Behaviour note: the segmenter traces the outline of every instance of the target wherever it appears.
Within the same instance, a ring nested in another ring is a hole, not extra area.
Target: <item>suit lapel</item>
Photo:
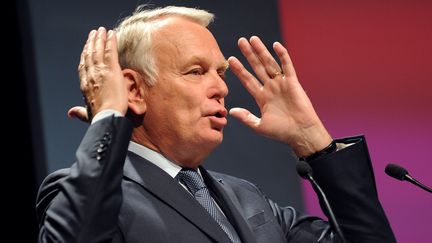
[[[242,243],[256,243],[253,232],[252,232],[244,218],[238,209],[242,207],[237,200],[235,194],[228,185],[224,184],[223,180],[219,178],[215,178],[208,173],[203,167],[199,167],[206,184],[215,195],[215,198],[229,220],[236,230],[241,239]]]
[[[230,242],[229,238],[216,222],[198,202],[173,178],[161,169],[155,165],[141,157],[131,152],[129,152],[124,165],[124,176],[136,182],[161,200],[160,201],[169,205],[198,228],[199,228],[206,234],[217,242]]]

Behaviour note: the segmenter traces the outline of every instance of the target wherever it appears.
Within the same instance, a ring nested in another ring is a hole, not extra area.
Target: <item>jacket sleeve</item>
[[[313,174],[315,179],[323,190],[334,212],[336,218],[346,239],[350,242],[379,243],[385,242],[387,243],[396,242],[395,238],[380,202],[377,194],[372,166],[364,137],[360,136],[356,137],[338,140],[337,142],[350,143],[354,144],[341,150],[318,159],[309,163],[313,169]],[[329,223],[318,218],[301,214],[290,207],[284,208],[279,207],[273,202],[269,200],[272,209],[282,227],[289,242],[309,242],[312,240],[318,242],[340,242],[336,234],[331,228]],[[321,196],[318,196],[323,211],[327,215]]]
[[[53,173],[46,178],[40,187],[36,205],[40,229],[39,234],[39,242],[111,242],[117,229],[118,215],[122,201],[121,182],[123,174],[123,167],[132,130],[132,126],[127,118],[110,116],[94,123],[88,129],[76,153],[76,162],[68,169],[64,169]]]

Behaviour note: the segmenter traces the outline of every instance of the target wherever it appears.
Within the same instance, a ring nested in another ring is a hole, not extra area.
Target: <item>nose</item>
[[[217,73],[216,73],[211,76],[213,76],[212,81],[211,95],[209,96],[213,99],[217,99],[219,101],[226,97],[228,93],[228,88],[224,79]]]

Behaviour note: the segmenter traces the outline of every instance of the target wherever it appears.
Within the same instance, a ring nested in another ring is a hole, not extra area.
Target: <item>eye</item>
[[[226,78],[225,71],[221,72],[218,72],[218,74],[222,80],[226,80],[224,79]]]
[[[187,72],[188,75],[200,75],[204,74],[204,70],[201,68],[195,68]]]

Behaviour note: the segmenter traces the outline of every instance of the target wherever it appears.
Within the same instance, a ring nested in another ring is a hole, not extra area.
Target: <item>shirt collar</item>
[[[163,170],[167,173],[172,177],[174,178],[179,172],[179,171],[183,168],[168,159],[161,154],[144,146],[139,144],[132,141],[130,141],[129,145],[128,150],[140,156],[149,161]]]

